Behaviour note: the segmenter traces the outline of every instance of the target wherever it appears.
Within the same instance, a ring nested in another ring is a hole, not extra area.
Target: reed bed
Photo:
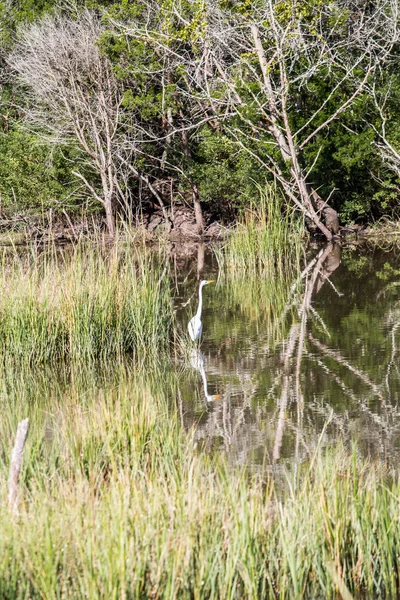
[[[266,273],[285,276],[292,265],[297,265],[302,255],[304,228],[299,217],[284,201],[274,186],[259,187],[259,196],[245,213],[242,221],[237,224],[230,234],[222,250],[216,250],[218,260],[221,267],[232,273],[243,272]]]
[[[39,251],[31,248],[29,253],[22,258],[16,253],[4,252],[0,272],[0,358],[10,361],[16,359],[32,363],[61,359],[88,360],[108,357],[130,352],[140,355],[156,354],[160,349],[167,348],[173,327],[173,312],[166,257],[148,252],[142,245],[138,251],[130,245],[123,247],[121,243],[110,250],[99,250],[98,245],[79,245],[61,253],[52,248]]]
[[[181,372],[167,359],[159,360],[161,349],[168,347],[175,328],[165,257],[121,247],[101,252],[80,245],[67,255],[50,251],[39,256],[33,249],[30,257],[4,257],[1,270],[0,325],[0,401],[2,406],[0,468],[0,503],[4,514],[0,524],[0,597],[6,600],[125,599],[208,599],[393,598],[400,594],[400,481],[396,475],[342,447],[320,449],[304,463],[275,480],[271,471],[231,468],[221,454],[203,454],[195,445],[191,431],[182,429],[178,401],[182,400]],[[12,514],[7,501],[7,480],[10,454],[18,421],[28,416],[31,422],[21,478],[18,514]],[[267,256],[248,260],[241,271],[282,283],[281,313],[285,313],[285,299],[296,274],[296,245],[286,266],[279,256],[267,263]],[[232,278],[243,277],[225,248],[224,276],[232,269]],[[273,301],[273,294],[258,286],[257,292]],[[245,303],[250,290],[243,286],[240,293]],[[146,357],[140,369],[137,357]]]
[[[288,317],[292,310],[297,292],[301,291],[300,271],[304,248],[304,229],[298,215],[289,208],[273,186],[259,188],[259,196],[257,200],[231,232],[223,246],[215,249],[224,291],[228,302],[235,307],[242,316],[244,324],[250,321],[257,323],[260,330],[267,334],[268,342],[272,346],[283,339],[287,332]]]
[[[199,454],[190,435],[180,428],[174,403],[180,378],[172,371],[131,375],[130,369],[116,365],[112,384],[88,385],[83,395],[79,376],[70,377],[69,388],[40,404],[38,388],[25,457],[18,516],[7,515],[6,494],[7,460],[22,404],[10,404],[0,425],[3,446],[0,463],[0,499],[4,513],[0,525],[0,597],[6,599],[95,599],[177,598],[219,599],[395,597],[399,593],[400,510],[400,482],[375,464],[368,464],[342,448],[320,452],[298,469],[296,477],[288,472],[287,485],[277,488],[272,477],[228,468],[222,457]]]

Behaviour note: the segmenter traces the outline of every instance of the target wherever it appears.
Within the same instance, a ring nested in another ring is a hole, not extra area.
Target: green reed
[[[80,244],[63,252],[50,248],[40,252],[31,247],[30,253],[21,258],[15,253],[4,252],[0,274],[0,356],[4,359],[17,359],[34,363],[57,359],[71,358],[76,360],[99,358],[130,352],[142,355],[154,354],[168,346],[173,322],[173,310],[165,256],[149,252],[141,245],[139,252],[129,244],[125,247],[120,243],[113,248],[100,250],[97,245]]]
[[[109,364],[109,377],[76,367],[60,376],[44,400],[42,387],[48,375],[34,379],[27,369],[1,375],[0,396],[3,401],[3,418],[0,423],[2,450],[0,457],[0,501],[4,510],[0,526],[0,597],[5,599],[112,598],[256,599],[269,598],[338,598],[338,588],[349,597],[397,597],[400,580],[398,561],[400,546],[400,482],[377,465],[364,462],[344,449],[320,452],[299,468],[297,476],[288,474],[288,485],[277,490],[272,477],[253,475],[227,466],[223,458],[198,453],[191,436],[180,428],[175,403],[179,387],[179,375],[171,367],[133,374],[130,365]],[[12,519],[7,510],[6,485],[8,461],[17,422],[22,415],[31,419],[21,484],[19,514]]]
[[[279,341],[286,332],[286,317],[292,309],[298,288],[303,250],[303,227],[298,215],[286,205],[275,187],[259,188],[259,197],[252,207],[246,213],[243,220],[231,232],[225,244],[220,248],[216,248],[215,252],[224,286],[224,293],[242,316],[244,326],[250,321],[256,322],[264,332],[268,334],[270,344]]]
[[[166,358],[138,366],[137,358],[154,358],[162,347],[167,348],[175,327],[164,257],[137,253],[129,245],[100,252],[80,245],[68,253],[45,252],[21,259],[17,254],[3,258],[1,275],[0,322],[1,347],[0,392],[2,415],[0,422],[0,503],[4,512],[0,525],[0,597],[6,600],[67,599],[235,599],[396,597],[400,590],[400,484],[398,477],[342,448],[320,451],[287,475],[287,485],[276,484],[272,475],[229,467],[223,456],[198,452],[191,433],[182,428],[185,398],[181,372]],[[296,250],[280,275],[275,263],[255,262],[253,271],[232,270],[226,261],[222,278],[246,282],[231,288],[247,312],[263,298],[262,310],[284,312],[296,270]],[[12,516],[7,505],[7,480],[10,456],[18,421],[28,416],[31,422],[21,477],[18,515]],[[128,350],[134,355],[123,361],[120,357]]]
[[[302,251],[302,241],[303,229],[301,221],[298,216],[284,201],[274,186],[259,187],[259,197],[246,212],[242,221],[237,224],[230,234],[226,243],[221,251],[216,250],[220,265],[231,271],[243,270],[247,272],[254,271],[258,273],[265,272],[280,274],[286,274],[288,268],[294,262],[298,262]]]

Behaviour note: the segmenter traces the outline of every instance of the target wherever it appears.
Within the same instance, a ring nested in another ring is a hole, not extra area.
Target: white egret
[[[202,331],[202,323],[201,319],[202,309],[202,291],[203,287],[216,281],[212,280],[202,280],[199,287],[199,302],[197,312],[195,316],[189,321],[188,327],[189,335],[192,341],[196,341],[200,338]]]

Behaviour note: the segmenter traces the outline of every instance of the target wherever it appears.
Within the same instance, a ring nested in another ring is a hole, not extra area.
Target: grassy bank
[[[398,557],[400,549],[400,483],[374,465],[364,463],[341,449],[312,457],[295,478],[289,475],[286,488],[275,489],[272,479],[229,469],[221,458],[199,454],[189,436],[181,430],[176,416],[177,376],[172,370],[131,377],[129,369],[116,365],[112,384],[88,385],[83,395],[79,376],[70,376],[69,386],[40,405],[40,390],[30,408],[31,427],[26,450],[18,517],[7,515],[6,482],[8,461],[16,425],[25,402],[9,403],[0,426],[3,443],[0,465],[2,518],[0,525],[0,597],[5,599],[112,598],[227,598],[342,598],[359,597],[394,597],[399,589]],[[24,399],[23,385],[18,386]]]
[[[141,245],[138,252],[130,245],[124,247],[119,243],[112,249],[101,251],[97,245],[78,245],[63,252],[57,252],[53,247],[40,252],[32,248],[21,258],[16,252],[4,251],[0,276],[0,337],[2,341],[0,355],[4,360],[17,359],[35,363],[64,358],[83,359],[104,358],[130,352],[144,356],[166,348],[170,339],[173,319],[173,311],[165,256],[151,254]]]

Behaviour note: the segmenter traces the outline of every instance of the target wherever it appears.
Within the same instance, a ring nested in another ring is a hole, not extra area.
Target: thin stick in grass
[[[27,436],[29,424],[29,418],[20,421],[18,425],[15,443],[14,447],[12,451],[9,478],[9,504],[14,514],[17,510],[18,504],[18,485],[22,462],[24,448]]]

